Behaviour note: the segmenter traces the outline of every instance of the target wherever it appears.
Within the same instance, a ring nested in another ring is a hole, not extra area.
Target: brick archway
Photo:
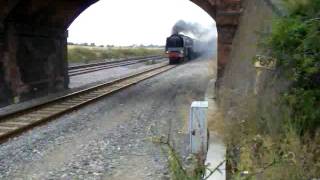
[[[84,11],[99,0],[9,0],[0,0],[0,70],[4,75],[4,82],[0,86],[8,87],[9,91],[1,92],[10,96],[20,96],[37,93],[45,93],[52,92],[68,88],[69,79],[67,72],[67,62],[66,58],[67,46],[67,30],[71,23]],[[220,78],[225,66],[228,62],[233,38],[237,29],[241,8],[241,0],[190,0],[200,7],[210,15],[216,22],[218,33],[218,73]],[[0,107],[3,100],[0,95]],[[13,99],[13,97],[8,98]]]

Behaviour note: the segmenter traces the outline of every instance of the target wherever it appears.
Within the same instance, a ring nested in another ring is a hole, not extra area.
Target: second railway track
[[[75,76],[93,72],[108,69],[123,66],[127,66],[140,63],[145,62],[152,60],[157,60],[165,58],[162,56],[147,56],[149,57],[144,57],[127,59],[123,60],[107,62],[95,63],[88,64],[76,66],[70,66],[68,70],[69,76]]]
[[[174,65],[169,65],[166,63],[162,63],[152,67],[144,71],[129,75],[123,78],[120,78],[116,80],[99,85],[64,96],[42,104],[38,105],[37,106],[0,117],[0,142],[6,141],[7,139],[11,137],[19,134],[38,125],[46,122],[66,113],[92,102],[125,88],[147,79],[169,70],[175,67]]]

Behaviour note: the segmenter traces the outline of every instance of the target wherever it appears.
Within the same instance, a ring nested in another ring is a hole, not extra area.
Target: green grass
[[[298,134],[303,135],[308,133],[312,135],[320,128],[320,112],[318,108],[320,100],[320,70],[319,66],[320,50],[320,15],[319,11],[320,7],[320,0],[286,0],[288,9],[288,15],[285,17],[281,17],[275,20],[271,34],[266,40],[266,46],[270,52],[269,55],[278,60],[278,66],[284,70],[285,74],[292,83],[290,90],[286,91],[285,98],[290,109],[291,107],[292,117],[290,123],[294,125]]]
[[[170,179],[173,180],[199,180],[201,179],[206,180],[215,173],[218,169],[224,162],[220,163],[215,169],[210,169],[205,165],[201,163],[196,155],[192,155],[190,154],[188,158],[187,163],[182,163],[182,159],[176,151],[170,144],[168,139],[164,136],[158,136],[160,137],[155,136],[150,138],[151,142],[161,145],[160,147],[163,153],[167,154],[168,158],[168,166],[170,173]],[[209,170],[210,174],[206,176],[205,175],[206,170]]]
[[[133,57],[137,57],[155,55],[164,55],[164,50],[162,49],[158,49],[136,48],[116,48],[94,47],[85,46],[73,45],[68,45],[68,61],[71,63],[89,63],[93,61],[96,61],[108,59],[117,59]]]

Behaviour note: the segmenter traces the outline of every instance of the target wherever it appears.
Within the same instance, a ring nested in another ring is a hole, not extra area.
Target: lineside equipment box
[[[206,157],[208,146],[208,137],[207,124],[207,120],[208,102],[206,101],[196,101],[192,103],[190,113],[189,129],[190,133],[190,149],[192,154],[196,154],[201,156],[204,158]]]

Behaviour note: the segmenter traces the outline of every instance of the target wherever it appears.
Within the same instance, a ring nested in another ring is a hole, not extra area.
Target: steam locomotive
[[[194,40],[191,38],[187,36],[179,34],[174,34],[167,38],[166,43],[166,48],[165,46],[166,53],[168,56],[170,64],[179,63],[186,60],[190,60],[194,58],[196,53],[194,50]]]

